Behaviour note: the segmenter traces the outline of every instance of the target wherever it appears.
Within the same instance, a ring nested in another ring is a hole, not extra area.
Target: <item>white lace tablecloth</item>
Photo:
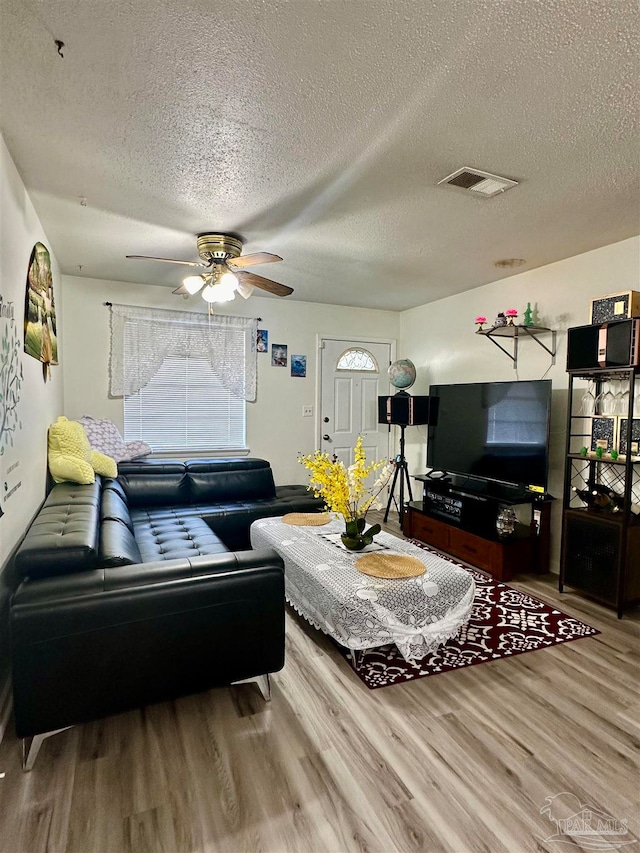
[[[395,643],[405,659],[421,658],[456,634],[470,616],[476,586],[471,574],[438,556],[384,532],[376,536],[373,548],[382,548],[388,552],[417,557],[426,567],[425,575],[395,581],[362,575],[355,567],[356,560],[370,549],[354,553],[346,550],[339,542],[339,534],[344,531],[344,524],[338,519],[323,527],[298,527],[284,524],[279,517],[255,521],[251,526],[251,541],[253,548],[274,548],[284,560],[286,598],[291,605],[312,624],[349,649],[360,650]]]

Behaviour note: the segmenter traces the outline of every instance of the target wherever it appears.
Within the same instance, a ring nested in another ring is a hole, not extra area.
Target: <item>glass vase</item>
[[[374,525],[365,531],[366,522],[364,517],[348,520],[345,519],[345,532],[341,534],[341,540],[346,549],[354,551],[359,551],[372,543],[374,536],[382,530],[379,524]]]

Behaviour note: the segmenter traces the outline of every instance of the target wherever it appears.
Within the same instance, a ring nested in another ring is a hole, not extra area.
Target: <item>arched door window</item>
[[[380,372],[375,359],[371,353],[364,349],[360,348],[350,348],[341,354],[337,361],[336,370],[343,371],[356,371],[361,372],[365,371],[376,372]]]

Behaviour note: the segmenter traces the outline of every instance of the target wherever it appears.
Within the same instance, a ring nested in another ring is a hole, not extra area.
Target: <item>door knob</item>
[[[328,441],[332,440],[328,434],[324,434],[323,436],[323,440]]]
[[[330,419],[328,418],[330,417],[324,417],[323,420],[324,423],[328,423]]]

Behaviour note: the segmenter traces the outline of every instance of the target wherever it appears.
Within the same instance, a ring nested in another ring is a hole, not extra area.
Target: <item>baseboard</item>
[[[8,672],[0,685],[0,745],[2,742],[7,729],[12,709],[11,679]]]

